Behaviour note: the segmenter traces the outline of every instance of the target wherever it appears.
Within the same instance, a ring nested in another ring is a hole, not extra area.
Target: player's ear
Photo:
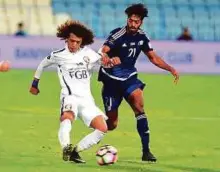
[[[139,26],[139,28],[142,26],[143,22],[143,20],[141,20],[141,22]]]
[[[143,19],[141,19],[141,26],[143,23]]]
[[[129,18],[128,16],[126,21],[127,21],[128,24]]]

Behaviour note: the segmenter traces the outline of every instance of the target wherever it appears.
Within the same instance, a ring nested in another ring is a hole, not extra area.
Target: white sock
[[[98,143],[99,143],[100,140],[104,137],[105,133],[99,130],[94,130],[94,131],[86,136],[77,144],[76,149],[77,152],[80,152],[84,150],[88,149],[94,145]]]
[[[68,119],[63,120],[60,124],[60,127],[58,132],[58,136],[61,147],[63,148],[69,144],[70,144],[70,132],[72,127],[71,125],[71,121]]]

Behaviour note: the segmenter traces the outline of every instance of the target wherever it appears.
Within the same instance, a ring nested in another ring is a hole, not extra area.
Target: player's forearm
[[[35,73],[34,78],[32,82],[32,87],[37,89],[38,87],[39,81],[44,68],[40,65],[39,65]]]
[[[105,45],[103,47],[99,49],[98,53],[102,55],[105,54],[106,56],[106,52],[107,54],[110,50],[110,47],[109,47]]]
[[[46,67],[47,67],[53,64],[53,63],[46,58],[43,60],[42,60],[37,69],[35,73],[34,78],[32,82],[32,84],[30,90],[29,90],[31,94],[36,95],[37,95],[41,92],[40,91],[38,87],[39,82],[41,75]]]
[[[34,79],[39,80],[43,72],[45,67],[40,65],[39,65],[36,71],[35,70]]]
[[[171,72],[171,71],[174,69],[159,57],[156,57],[149,60],[155,65],[160,68]]]
[[[41,61],[41,62],[37,68],[37,69],[35,73],[34,78],[39,79],[40,79],[41,76],[43,72],[46,67],[50,66],[50,64],[46,58],[45,59]]]
[[[42,61],[35,72],[34,78],[32,82],[32,87],[38,89],[38,86],[41,75],[42,74],[45,67],[46,67],[44,63],[42,62],[44,61]]]
[[[151,62],[152,63],[160,68],[171,72],[173,69],[170,65],[169,65],[161,58],[153,51],[148,51],[150,52],[145,52],[145,53],[148,57]]]

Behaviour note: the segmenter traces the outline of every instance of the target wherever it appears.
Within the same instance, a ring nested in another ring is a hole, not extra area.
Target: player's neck
[[[82,49],[81,47],[75,51],[74,52],[70,51],[70,50],[67,44],[66,43],[65,48],[69,53],[74,54],[78,52]]]
[[[131,32],[126,25],[126,33],[130,35],[136,35],[138,32],[139,31],[135,32]]]

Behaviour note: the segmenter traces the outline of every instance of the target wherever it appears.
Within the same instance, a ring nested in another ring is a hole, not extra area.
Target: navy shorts
[[[106,112],[111,111],[117,109],[120,105],[123,99],[128,100],[129,95],[135,90],[138,88],[142,89],[143,90],[145,86],[145,84],[137,78],[137,75],[135,75],[124,81],[115,80],[110,78],[107,75],[103,81],[102,79],[103,85],[102,96],[103,102],[105,109]]]

